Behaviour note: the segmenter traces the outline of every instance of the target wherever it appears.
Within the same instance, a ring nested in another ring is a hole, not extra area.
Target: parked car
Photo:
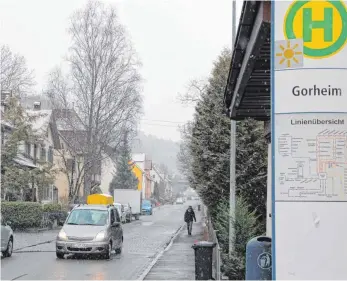
[[[146,214],[151,215],[153,214],[153,211],[151,201],[147,200],[143,200],[142,203],[142,214]]]
[[[124,208],[122,204],[120,203],[114,203],[113,205],[117,208],[118,212],[119,213],[121,217],[121,221],[122,223],[126,223],[126,216],[124,212]]]
[[[130,223],[132,219],[132,212],[130,204],[129,203],[127,204],[122,204],[123,210],[124,215],[126,222]]]
[[[184,202],[182,198],[177,198],[176,200],[176,204],[183,204]]]
[[[102,255],[105,259],[110,259],[112,250],[115,250],[116,254],[121,254],[123,243],[123,231],[119,213],[117,208],[112,205],[90,205],[84,204],[72,209],[63,227],[56,238],[56,255],[58,259],[63,259],[65,254],[89,254]]]
[[[12,223],[3,221],[2,216],[1,219],[1,251],[3,256],[6,257],[12,257],[14,238],[13,231],[10,225]]]

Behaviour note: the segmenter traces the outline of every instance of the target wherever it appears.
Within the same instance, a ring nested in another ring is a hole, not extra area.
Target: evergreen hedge
[[[40,227],[40,225],[42,220],[43,210],[41,203],[31,202],[24,202],[20,201],[14,202],[9,202],[3,201],[1,204],[1,213],[2,219],[6,222],[11,222],[11,229],[23,229],[36,227]]]
[[[60,204],[56,203],[47,203],[49,204],[44,204],[43,207],[43,211],[46,212],[60,212],[62,210],[62,206]]]

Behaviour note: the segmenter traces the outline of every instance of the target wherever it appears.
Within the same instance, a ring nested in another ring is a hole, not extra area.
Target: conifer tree
[[[125,133],[119,150],[119,154],[117,157],[117,169],[115,174],[110,184],[109,189],[110,194],[113,195],[113,189],[136,189],[137,187],[138,181],[131,169],[131,167],[128,162],[131,161],[131,152],[127,133]]]

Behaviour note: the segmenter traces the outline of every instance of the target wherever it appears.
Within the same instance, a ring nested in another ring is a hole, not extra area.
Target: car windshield
[[[67,223],[67,224],[72,225],[89,225],[102,226],[107,224],[108,220],[108,212],[107,210],[87,209],[76,209],[72,211],[68,218]]]

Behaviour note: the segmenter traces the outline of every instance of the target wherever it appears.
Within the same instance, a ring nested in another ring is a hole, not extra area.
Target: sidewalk
[[[15,232],[14,235],[14,251],[24,248],[40,244],[48,243],[53,241],[55,240],[58,233],[59,233],[60,229],[56,229],[54,230],[49,230],[35,233],[31,232]]]
[[[192,236],[188,236],[187,231],[186,225],[183,227],[178,235],[174,240],[172,246],[161,256],[153,267],[146,276],[144,280],[195,280],[195,259],[194,250],[191,248],[195,241],[199,241],[203,240],[203,228],[201,218],[201,212],[195,210],[196,215],[197,219],[197,223],[194,223],[193,226]]]

